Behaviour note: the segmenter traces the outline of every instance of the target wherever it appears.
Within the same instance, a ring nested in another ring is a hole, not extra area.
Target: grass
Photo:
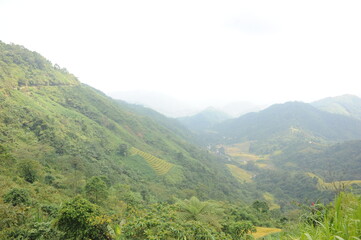
[[[322,220],[318,221],[315,221],[315,224],[309,224],[305,223],[299,227],[300,240],[327,240],[331,239],[340,240],[357,240],[361,238],[361,201],[360,196],[357,196],[350,193],[345,193],[343,192],[338,195],[333,204],[328,207],[328,210]]]
[[[243,183],[244,182],[252,182],[252,175],[250,173],[243,169],[231,164],[226,164],[226,165],[230,171],[233,176],[238,180]]]

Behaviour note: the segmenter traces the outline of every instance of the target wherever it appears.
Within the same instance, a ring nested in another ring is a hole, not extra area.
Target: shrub
[[[28,191],[24,189],[14,188],[7,193],[3,196],[4,202],[6,203],[10,203],[14,206],[21,205],[27,205],[30,203],[30,199]]]

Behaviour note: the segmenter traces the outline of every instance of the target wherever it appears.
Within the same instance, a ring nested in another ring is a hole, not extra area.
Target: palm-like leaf
[[[223,215],[223,209],[217,205],[213,203],[209,202],[201,202],[197,197],[193,197],[189,200],[178,201],[178,217],[184,221],[196,221],[209,224],[217,228],[221,227],[220,221]]]

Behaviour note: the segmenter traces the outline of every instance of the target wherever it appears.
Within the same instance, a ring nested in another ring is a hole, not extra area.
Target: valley
[[[248,113],[234,118],[211,107],[191,117],[169,118],[149,108],[110,98],[100,91],[82,83],[66,69],[53,64],[39,54],[18,45],[0,42],[0,239],[135,239],[187,239],[192,240],[235,239],[301,239],[305,236],[320,236],[315,227],[318,223],[328,223],[341,214],[348,214],[354,223],[347,234],[337,229],[331,233],[346,239],[360,237],[361,151],[361,121],[359,117],[360,99],[350,95],[311,103],[291,102],[273,105],[257,112]],[[348,212],[339,212],[341,206],[350,208]]]

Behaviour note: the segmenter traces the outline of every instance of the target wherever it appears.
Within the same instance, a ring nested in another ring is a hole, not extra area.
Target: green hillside
[[[148,117],[137,114],[96,90],[77,81],[75,77],[47,61],[38,54],[19,46],[1,43],[1,58],[0,113],[0,141],[2,154],[7,156],[8,161],[13,165],[26,160],[34,160],[39,163],[44,174],[54,177],[59,185],[65,186],[76,171],[80,183],[91,177],[102,175],[106,176],[112,184],[122,183],[131,184],[134,189],[143,189],[147,187],[147,194],[165,199],[174,196],[187,196],[191,191],[201,197],[225,199],[238,196],[237,182],[223,165],[212,156],[187,142],[179,129],[163,126]],[[131,146],[179,166],[177,170],[163,176],[155,176],[144,159],[127,153]],[[7,164],[2,164],[3,175],[17,176],[15,169]],[[231,192],[225,194],[225,189],[231,188]],[[213,181],[214,176],[219,176],[217,182]]]
[[[189,142],[194,142],[194,134],[192,134],[189,130],[176,120],[177,119],[167,117],[156,111],[152,109],[145,107],[141,105],[134,104],[130,104],[124,101],[120,100],[116,100],[122,107],[123,108],[138,115],[140,115],[144,117],[148,117],[148,121],[154,121],[158,124],[168,129],[172,132],[182,137],[188,141]]]
[[[278,164],[282,164],[286,162],[292,163],[293,168],[297,168],[302,171],[311,172],[321,176],[328,182],[337,181],[342,181],[361,180],[361,141],[348,141],[346,142],[340,143],[327,147],[325,147],[314,152],[299,151],[292,154],[290,153],[286,153],[277,157],[276,160]]]
[[[35,52],[28,51],[24,47],[12,44],[5,44],[0,41],[0,88],[21,88],[29,86],[49,86],[72,85],[78,85],[80,84],[78,80],[64,68],[61,68],[57,65],[53,65],[39,54]]]

